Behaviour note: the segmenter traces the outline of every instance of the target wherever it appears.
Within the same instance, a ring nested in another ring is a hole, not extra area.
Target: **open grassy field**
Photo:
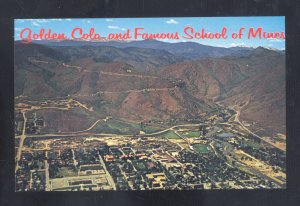
[[[250,140],[246,141],[247,140],[243,141],[243,143],[250,147],[252,147],[254,149],[259,149],[261,146],[261,144]]]
[[[130,135],[139,134],[139,133],[141,130],[145,132],[146,133],[152,133],[156,132],[160,130],[160,128],[153,128],[146,125],[142,125],[144,126],[142,128],[141,125],[137,123],[125,121],[117,119],[110,119],[106,122],[102,122],[95,126],[92,131],[101,133],[118,134],[125,134]]]
[[[180,138],[176,133],[172,131],[169,131],[161,135],[162,137],[170,139],[179,139]]]
[[[190,138],[199,137],[200,135],[199,131],[191,131],[187,132],[180,132],[180,135],[186,138]]]
[[[194,148],[196,152],[203,153],[208,153],[209,151],[206,145],[200,144],[194,144],[193,147]]]
[[[59,169],[59,170],[56,176],[59,177],[68,177],[77,176],[77,171],[74,171],[74,170],[67,167],[62,167],[60,168]]]

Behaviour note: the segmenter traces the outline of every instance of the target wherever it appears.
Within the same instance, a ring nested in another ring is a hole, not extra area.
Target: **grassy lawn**
[[[206,145],[199,144],[195,144],[194,146],[193,144],[193,148],[194,148],[196,152],[203,153],[208,153],[209,151]]]
[[[113,120],[109,120],[107,123],[108,126],[113,129],[122,130],[126,130],[130,128],[132,128],[139,129],[139,125],[137,124],[132,123],[128,122],[124,122],[119,120],[111,119]]]
[[[75,171],[69,168],[65,167],[61,167],[56,175],[56,176],[61,177],[59,176],[66,177],[70,177],[79,175],[77,173],[77,171]]]
[[[139,131],[139,125],[119,120],[113,119],[111,119],[106,122],[102,122],[98,124],[97,125],[93,130],[97,132],[105,133],[120,134],[131,134],[138,133]]]
[[[172,131],[168,131],[168,132],[162,134],[161,136],[165,138],[172,139],[179,139],[180,137]]]
[[[145,169],[145,165],[141,162],[135,162],[134,165],[135,167],[138,171],[143,170]]]
[[[39,160],[38,163],[38,169],[43,169],[44,167],[44,162]]]
[[[252,147],[254,149],[258,149],[262,146],[258,143],[253,141],[243,141],[243,143],[250,147]]]
[[[180,132],[180,135],[186,138],[199,137],[200,135],[199,131],[191,131],[189,132]]]
[[[122,121],[124,120],[113,119],[111,119],[106,122],[102,122],[96,126],[93,130],[97,132],[107,133],[118,134],[131,134],[129,135],[135,134],[139,134],[139,132],[141,129],[141,125],[137,123]],[[146,133],[153,133],[160,130],[160,129],[153,128],[146,125],[143,127],[143,131]]]

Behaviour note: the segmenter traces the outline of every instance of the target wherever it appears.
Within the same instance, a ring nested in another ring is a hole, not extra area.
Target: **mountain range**
[[[31,99],[42,99],[71,96],[85,103],[93,108],[97,114],[108,115],[137,122],[154,120],[165,120],[179,118],[197,118],[201,113],[210,111],[217,107],[217,103],[221,103],[230,107],[241,104],[247,100],[247,104],[241,112],[241,119],[247,121],[254,121],[263,128],[262,134],[271,135],[278,133],[285,133],[285,55],[283,51],[275,51],[261,47],[255,48],[236,47],[232,48],[213,47],[190,42],[174,43],[168,43],[155,40],[143,40],[145,41],[121,42],[78,42],[72,41],[54,42],[36,41],[29,44],[15,43],[15,96],[23,95]]]
[[[164,42],[152,39],[145,40],[124,42],[126,41],[105,41],[101,42],[85,41],[74,41],[70,40],[64,41],[48,41],[42,40],[38,41],[34,41],[34,43],[39,44],[45,45],[53,47],[78,46],[92,46],[94,47],[105,46],[117,48],[131,48],[133,47],[138,48],[142,48],[159,50],[163,50],[176,56],[184,57],[187,59],[196,59],[208,57],[215,57],[230,56],[228,55],[235,56],[240,56],[249,54],[254,48],[248,47],[230,47],[232,48],[217,47],[205,45],[194,42],[182,42],[172,43]]]

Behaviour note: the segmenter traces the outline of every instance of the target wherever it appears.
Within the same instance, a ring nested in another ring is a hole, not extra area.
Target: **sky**
[[[84,32],[88,33],[91,27],[95,27],[95,32],[106,38],[109,33],[125,33],[129,29],[133,30],[138,27],[144,27],[144,32],[153,33],[168,33],[179,32],[180,40],[160,40],[172,43],[177,42],[184,42],[191,41],[206,45],[222,47],[233,47],[237,46],[254,47],[262,46],[281,50],[285,50],[285,39],[276,39],[272,38],[268,39],[264,39],[254,38],[248,39],[247,36],[248,29],[252,27],[255,28],[262,27],[264,32],[285,32],[285,18],[282,16],[278,17],[191,17],[181,18],[183,17],[155,18],[94,18],[82,19],[78,18],[70,19],[15,19],[15,40],[20,40],[20,32],[25,28],[30,28],[33,33],[39,33],[40,29],[43,28],[47,31],[49,29],[56,33],[64,33],[70,37],[73,29],[77,27],[82,28]],[[190,26],[200,33],[203,27],[206,32],[213,32],[211,33],[221,32],[223,27],[227,27],[228,31],[227,32],[228,37],[226,40],[222,39],[194,39],[190,40],[182,38],[185,26]],[[234,39],[230,37],[233,32],[238,32],[241,27],[245,27],[245,33],[241,39]]]

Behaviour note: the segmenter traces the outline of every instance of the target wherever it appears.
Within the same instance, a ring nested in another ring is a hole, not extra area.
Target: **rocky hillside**
[[[172,44],[149,40],[138,43],[132,41],[126,46],[120,43],[93,46],[87,45],[64,45],[22,44],[15,42],[15,96],[23,95],[33,99],[64,97],[70,97],[79,99],[95,109],[100,115],[112,115],[119,118],[137,121],[156,119],[183,118],[198,117],[201,113],[209,111],[216,106],[215,101],[231,107],[242,105],[240,118],[245,121],[258,123],[257,129],[266,134],[273,134],[278,132],[285,133],[285,57],[284,53],[262,48],[238,50],[238,48],[230,49],[207,48],[203,45],[185,44]],[[209,53],[208,57],[196,58],[200,51]],[[240,53],[240,55],[233,54],[233,50]],[[185,52],[194,54],[193,58]],[[216,55],[218,50],[222,55]]]

